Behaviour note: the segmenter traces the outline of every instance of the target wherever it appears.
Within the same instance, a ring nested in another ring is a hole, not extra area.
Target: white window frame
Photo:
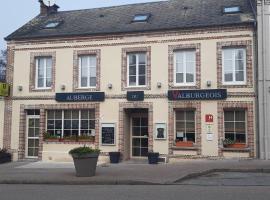
[[[197,67],[196,58],[196,51],[194,50],[186,50],[188,51],[182,50],[178,50],[180,51],[175,51],[174,54],[174,85],[177,86],[196,86],[196,78],[197,80],[196,73],[196,65]],[[195,62],[194,69],[194,78],[193,82],[191,82],[187,83],[186,80],[187,69],[186,54],[188,52],[194,52],[195,54],[195,59],[194,64]],[[183,83],[177,83],[176,78],[177,80],[177,63],[176,54],[179,53],[183,53],[184,58],[183,63],[184,67],[183,65],[184,70],[183,73],[184,74],[183,77],[184,79]]]
[[[78,78],[79,80],[78,79],[79,85],[79,89],[96,89],[97,87],[97,56],[95,55],[81,55],[77,58],[79,58],[79,74]],[[83,86],[81,85],[81,81],[82,75],[81,77],[82,65],[82,60],[81,58],[83,57],[87,57],[87,86]],[[91,70],[90,69],[95,67],[96,71],[96,85],[94,86],[90,86],[91,73],[90,72]],[[96,61],[96,65],[95,66],[91,66],[90,61],[91,57],[94,57]]]
[[[246,49],[244,48],[225,48],[227,49],[222,49],[222,84],[225,85],[246,85],[246,73],[247,69],[246,56]],[[233,81],[227,82],[229,81],[225,81],[225,68],[224,63],[225,61],[224,50],[229,50],[233,51],[233,64],[232,68],[233,74]],[[237,50],[242,50],[244,52],[243,57],[244,67],[243,71],[244,75],[244,81],[236,81],[236,67],[235,63],[236,59],[236,51],[239,51]]]
[[[27,134],[25,139],[26,141],[25,146],[26,152],[25,156],[26,155],[25,157],[27,158],[34,159],[38,158],[38,156],[29,156],[28,153],[28,145],[29,139],[31,139],[36,140],[36,139],[40,140],[39,136],[35,137],[29,137],[29,119],[39,119],[40,121],[40,116],[38,115],[29,115],[26,117],[27,121],[27,126],[26,124],[27,130]],[[40,146],[39,147],[40,149]]]
[[[53,74],[53,60],[52,62],[51,71],[52,69],[51,85],[50,87],[46,87],[47,75],[47,59],[51,59],[52,61],[52,57],[48,57],[44,56],[45,57],[36,57],[35,60],[36,65],[35,70],[35,89],[39,90],[50,89],[52,88]],[[39,61],[40,59],[44,59],[45,61],[44,74],[43,87],[38,87],[38,75]]]
[[[130,89],[131,88],[146,87],[147,85],[147,70],[148,72],[147,65],[147,54],[146,52],[134,53],[132,53],[132,52],[127,54],[127,85]],[[129,85],[130,81],[129,80],[129,58],[130,56],[128,55],[136,55],[136,85],[132,86],[134,85]],[[145,59],[146,57],[145,62],[145,85],[139,85],[139,54],[145,54]]]

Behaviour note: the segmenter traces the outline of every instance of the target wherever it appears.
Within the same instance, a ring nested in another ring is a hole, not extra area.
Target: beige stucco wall
[[[2,98],[0,96],[0,148],[4,147],[3,146],[3,134],[4,118],[4,102]]]
[[[145,91],[145,94],[166,94],[168,90],[168,46],[171,45],[201,43],[201,89],[206,89],[206,81],[212,81],[212,87],[208,89],[217,89],[217,42],[248,40],[253,40],[253,30],[233,31],[210,32],[202,34],[172,34],[164,36],[153,36],[121,37],[116,39],[93,41],[89,40],[61,43],[56,42],[48,44],[19,44],[15,45],[14,75],[14,82],[13,95],[18,98],[33,97],[35,96],[54,95],[52,92],[36,93],[29,93],[30,53],[35,52],[49,52],[56,51],[56,79],[55,92],[64,92],[59,88],[63,84],[67,85],[65,92],[72,92],[73,72],[73,50],[82,50],[101,49],[101,91],[103,91],[108,95],[116,95],[127,93],[121,90],[121,70],[122,60],[121,56],[122,48],[151,46],[151,83],[152,89],[149,91]],[[218,130],[217,101],[203,101],[201,106],[202,132],[202,154],[206,156],[218,156]],[[14,100],[13,104],[12,129],[12,138],[11,143],[12,149],[18,150],[19,126],[19,115],[20,105],[56,104],[55,100]],[[100,123],[116,123],[116,132],[118,134],[119,116],[119,102],[126,102],[126,99],[106,99],[105,102],[100,103]],[[153,124],[164,122],[168,125],[168,102],[167,98],[161,98],[157,99],[145,99],[145,102],[149,102],[153,103]],[[44,145],[44,156],[49,160],[59,160],[59,155],[67,155],[67,151],[74,146],[71,145]],[[213,114],[214,118],[214,122],[212,128],[214,135],[213,141],[206,141],[206,125],[204,121],[205,114]],[[154,150],[164,154],[169,154],[168,138],[165,140],[154,140]],[[116,146],[99,146],[103,152],[118,151],[118,135],[116,134]],[[254,88],[230,88],[227,92],[254,92]],[[241,98],[228,98],[228,101],[254,101],[254,98],[246,97]],[[184,152],[178,151],[173,154],[194,154],[194,152]],[[113,87],[111,90],[107,88],[108,83],[112,83]],[[157,82],[162,82],[162,88],[157,88]],[[18,91],[17,86],[23,86],[23,91]],[[63,152],[55,154],[52,152]]]

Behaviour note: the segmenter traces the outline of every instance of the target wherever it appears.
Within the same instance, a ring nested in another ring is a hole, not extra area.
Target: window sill
[[[196,146],[190,147],[186,147],[182,146],[184,147],[178,146],[173,146],[172,149],[175,150],[186,150],[197,151],[199,148]]]
[[[147,86],[139,87],[140,86],[136,87],[125,87],[124,89],[125,91],[129,91],[142,90],[150,90],[151,88]]]
[[[233,152],[250,152],[251,149],[247,147],[245,148],[228,148],[222,147],[221,149],[222,151]]]
[[[70,141],[72,140],[61,141],[57,140],[59,141],[55,140],[44,140],[43,143],[46,144],[80,144],[78,145],[83,144],[95,144],[95,142],[93,141]]]

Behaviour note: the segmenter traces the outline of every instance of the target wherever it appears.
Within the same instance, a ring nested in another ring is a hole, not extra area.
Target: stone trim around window
[[[200,89],[201,85],[201,44],[199,43],[195,43],[197,44],[187,44],[171,45],[169,46],[168,55],[168,61],[169,65],[168,70],[168,79],[169,89]],[[195,50],[196,52],[196,82],[195,86],[175,86],[174,83],[174,52],[178,50],[180,51],[183,50]]]
[[[250,157],[255,157],[255,146],[254,119],[255,121],[254,114],[254,103],[252,102],[231,101],[230,101],[228,102],[218,102],[218,126],[219,148],[218,153],[219,151],[219,156],[223,156],[223,151],[227,151],[223,149],[223,147],[222,140],[225,138],[224,133],[224,109],[242,109],[246,110],[246,114],[247,118],[246,117],[247,136],[246,134],[247,142],[247,149],[249,149]],[[236,153],[239,150],[235,150]]]
[[[87,104],[58,104],[36,105],[27,105],[21,104],[20,107],[20,115],[19,136],[19,144],[18,159],[20,160],[24,159],[26,154],[25,153],[26,149],[25,149],[26,125],[26,119],[27,115],[26,110],[31,109],[39,109],[40,111],[40,126],[39,145],[39,155],[37,159],[42,160],[43,143],[47,143],[43,141],[43,133],[45,132],[46,128],[46,111],[49,110],[76,110],[91,109],[95,109],[95,120],[96,118],[95,127],[96,132],[95,139],[95,148],[99,148],[100,135],[100,104],[98,103],[89,103]],[[82,144],[82,142],[79,142],[75,144]],[[87,141],[86,143],[83,144],[87,144]]]
[[[85,91],[100,91],[101,73],[101,50],[99,49],[95,49],[93,50],[77,50],[73,51],[73,92]],[[96,61],[96,88],[79,88],[79,56],[83,56],[84,55],[95,55],[97,60]]]
[[[124,123],[125,117],[125,110],[128,109],[148,109],[148,131],[149,135],[148,142],[148,150],[149,152],[153,151],[153,103],[143,102],[134,102],[128,103],[122,102],[124,103],[119,103],[119,132],[118,136],[119,146],[119,152],[121,152],[124,157],[124,159],[129,159],[131,155],[127,155],[125,151],[125,146],[126,138],[125,134],[127,134],[125,131],[125,121]]]
[[[242,41],[238,41],[218,42],[217,45],[217,87],[220,88],[252,88],[254,83],[253,82],[253,62],[252,45],[252,41],[250,40],[244,40]],[[245,48],[246,50],[246,84],[244,85],[224,85],[222,81],[223,74],[222,73],[222,49],[224,48]]]
[[[55,90],[55,85],[56,67],[56,52],[32,52],[30,55],[30,69],[29,92],[54,92]],[[36,58],[39,57],[52,57],[52,84],[50,89],[37,89],[36,86]]]
[[[122,91],[133,90],[151,90],[151,47],[149,46],[147,47],[141,47],[123,48],[122,51],[122,61],[121,78],[121,85]],[[146,87],[128,87],[127,80],[127,54],[130,53],[136,53],[138,52],[144,52],[146,53],[146,57],[147,67],[146,65],[147,70],[146,75]]]
[[[181,102],[169,102],[169,117],[168,121],[169,121],[168,127],[169,143],[169,154],[171,155],[173,154],[173,150],[175,150],[174,146],[175,136],[175,110],[188,110],[190,109],[195,110],[195,126],[196,142],[194,150],[197,151],[197,155],[201,155],[202,151],[201,136],[202,129],[201,131],[201,102],[185,101]],[[186,148],[186,150],[190,150],[190,148]],[[180,149],[182,150],[185,149],[184,147]]]

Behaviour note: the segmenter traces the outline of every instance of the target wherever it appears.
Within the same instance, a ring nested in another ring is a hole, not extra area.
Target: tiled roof
[[[165,30],[184,29],[194,27],[204,27],[226,25],[236,25],[240,24],[253,23],[255,20],[249,0],[170,0],[168,1],[154,2],[110,7],[90,9],[69,11],[62,11],[45,16],[38,16],[16,31],[7,37],[6,40],[32,39],[37,38],[45,38],[71,36],[79,36],[98,35],[124,33],[139,32]],[[222,12],[224,7],[235,6],[239,5],[241,8],[241,12],[233,14],[225,14]],[[132,22],[133,18],[136,14],[149,14],[151,15],[148,22]],[[61,24],[55,28],[45,29],[44,26],[50,22],[54,22],[60,20]]]

